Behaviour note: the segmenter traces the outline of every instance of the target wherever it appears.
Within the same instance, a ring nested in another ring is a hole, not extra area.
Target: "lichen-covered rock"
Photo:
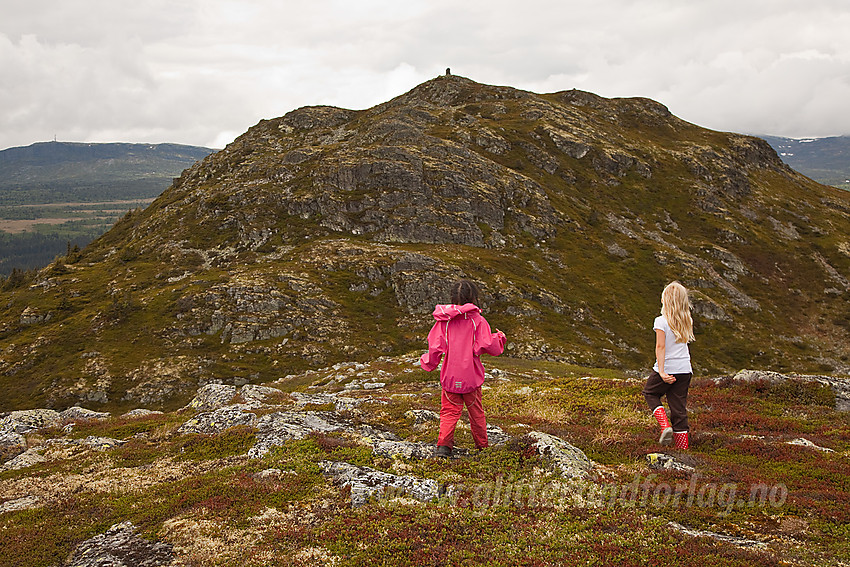
[[[834,453],[835,450],[825,447],[820,446],[807,439],[801,437],[787,442],[787,444],[801,446],[817,450],[823,452]]]
[[[42,447],[35,447],[29,449],[13,458],[2,465],[0,465],[0,472],[8,470],[16,470],[29,467],[42,462],[46,462],[48,460],[40,453],[45,449]]]
[[[266,454],[274,447],[283,445],[286,441],[294,439],[301,439],[313,432],[319,432],[324,433],[344,430],[348,427],[333,412],[320,412],[308,411],[306,412],[278,412],[266,415],[260,418],[257,424],[257,442],[249,451],[248,456],[252,458],[259,458]]]
[[[307,394],[299,392],[294,392],[289,395],[296,403],[296,407],[302,408],[308,405],[322,405],[333,404],[336,411],[349,411],[355,408],[367,400],[366,398],[356,398],[324,393],[316,394]]]
[[[239,390],[239,394],[244,401],[244,404],[249,407],[254,408],[262,406],[267,397],[281,394],[281,391],[275,388],[254,384],[244,384]]]
[[[99,412],[78,406],[73,406],[59,413],[61,421],[80,420],[84,420],[105,419],[111,416],[109,412]]]
[[[688,528],[676,522],[669,522],[668,526],[677,531],[693,537],[708,538],[739,547],[748,548],[766,548],[768,544],[760,541],[737,537],[710,531]]]
[[[186,421],[178,430],[179,433],[187,433],[214,434],[219,433],[231,427],[242,425],[255,426],[257,421],[257,417],[254,413],[243,411],[242,408],[235,406],[228,406],[211,411],[201,413]]]
[[[77,445],[84,445],[94,449],[102,451],[114,448],[123,445],[126,441],[107,437],[89,436],[84,439],[77,440]]]
[[[7,512],[36,508],[42,500],[36,496],[27,496],[0,503],[0,514]]]
[[[400,476],[383,472],[367,467],[361,467],[344,462],[332,461],[323,461],[318,464],[324,474],[332,477],[334,483],[342,487],[350,486],[352,507],[357,507],[367,503],[372,499],[387,497],[407,496],[423,502],[429,502],[435,500],[439,494],[439,485],[434,479],[424,479],[408,476]]]
[[[413,422],[414,427],[426,426],[439,421],[439,414],[430,410],[418,409],[414,409],[406,412],[404,416],[414,421]]]
[[[396,457],[398,456],[410,459],[425,459],[433,457],[435,448],[433,444],[386,440],[379,439],[374,441],[370,439],[373,451],[375,455],[389,457]]]
[[[507,442],[511,437],[503,431],[500,427],[488,423],[487,428],[488,444],[491,446],[501,445]]]
[[[34,409],[30,410],[24,410],[14,411],[0,421],[0,430],[10,430],[20,434],[24,434],[37,429],[58,425],[61,421],[60,414],[54,410],[46,409]]]
[[[0,429],[0,462],[4,462],[26,451],[27,447],[27,443],[24,436],[10,429],[5,430]]]
[[[581,450],[567,442],[555,436],[533,430],[527,435],[535,440],[534,444],[539,454],[544,455],[550,458],[553,466],[563,477],[570,478],[590,479],[590,473],[595,465]]]
[[[187,405],[185,409],[191,409],[199,411],[211,411],[229,405],[235,396],[237,391],[237,387],[232,385],[216,384],[207,384],[198,390],[192,401]]]
[[[172,545],[160,542],[152,542],[141,537],[136,534],[137,528],[129,521],[114,525],[105,532],[81,543],[74,551],[63,567],[157,567],[169,565],[174,559]]]

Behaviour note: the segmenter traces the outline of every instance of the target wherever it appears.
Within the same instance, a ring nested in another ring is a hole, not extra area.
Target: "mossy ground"
[[[55,486],[41,507],[0,515],[0,544],[15,566],[49,566],[79,543],[120,521],[132,520],[148,538],[177,542],[176,552],[185,565],[553,565],[657,565],[729,566],[760,565],[837,565],[848,556],[850,415],[833,410],[834,397],[828,388],[800,383],[740,383],[697,376],[690,390],[691,451],[664,450],[695,469],[696,473],[649,470],[644,455],[657,451],[656,429],[640,395],[642,381],[613,370],[499,357],[485,362],[494,375],[485,385],[484,402],[489,421],[513,437],[509,442],[454,460],[412,460],[376,456],[356,435],[326,434],[289,442],[258,460],[245,456],[256,437],[253,429],[239,426],[216,435],[176,434],[177,427],[188,415],[177,413],[76,423],[69,434],[59,428],[40,431],[38,443],[53,438],[83,439],[91,435],[127,439],[123,446],[103,452],[79,449],[69,453],[47,453],[51,461],[32,468],[1,473],[6,501],[39,486]],[[414,426],[408,409],[440,409],[436,376],[415,367],[413,357],[379,359],[359,368],[360,375],[377,376],[388,385],[377,391],[354,390],[345,395],[379,400],[344,414],[349,420],[388,429],[408,441],[434,442],[437,423]],[[400,474],[429,478],[454,489],[432,504],[388,495],[352,510],[346,492],[321,475],[319,461],[338,460]],[[532,429],[558,435],[581,449],[598,463],[591,482],[566,485],[533,448],[525,434]],[[291,377],[287,390],[341,391],[337,376],[346,370],[330,368]],[[671,528],[668,522],[764,543],[761,547],[747,548],[702,537],[695,538]],[[472,437],[463,419],[455,438],[459,447],[472,447]],[[787,444],[801,437],[833,452]],[[75,478],[77,489],[62,491]],[[274,468],[274,475],[256,474]]]

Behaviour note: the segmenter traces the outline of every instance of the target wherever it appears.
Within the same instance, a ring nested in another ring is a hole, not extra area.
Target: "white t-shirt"
[[[664,316],[657,317],[654,321],[653,330],[659,329],[664,331],[666,340],[665,345],[665,350],[664,371],[668,374],[692,373],[688,343],[677,343],[675,334],[674,334]],[[657,360],[653,368],[657,373],[658,369]]]

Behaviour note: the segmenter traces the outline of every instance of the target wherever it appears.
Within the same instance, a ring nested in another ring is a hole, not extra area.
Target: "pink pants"
[[[461,415],[464,405],[466,405],[469,417],[471,431],[476,447],[480,449],[488,446],[486,419],[482,403],[482,390],[480,386],[475,391],[463,394],[452,393],[442,390],[440,418],[440,431],[437,445],[453,447],[455,427]]]

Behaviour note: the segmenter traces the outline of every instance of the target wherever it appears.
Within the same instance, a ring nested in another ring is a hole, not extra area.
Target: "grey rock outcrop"
[[[355,398],[324,393],[314,394],[307,394],[299,392],[293,392],[289,395],[295,402],[298,409],[302,408],[308,405],[322,405],[333,404],[336,412],[352,410],[368,399],[362,398]]]
[[[59,416],[62,421],[81,420],[86,420],[105,419],[111,416],[109,412],[99,412],[78,406],[74,406],[59,413]]]
[[[105,532],[81,543],[74,551],[68,561],[64,562],[63,567],[157,567],[169,565],[174,559],[173,549],[171,545],[160,542],[151,542],[135,534],[137,529],[131,522],[127,521],[112,526]]]
[[[232,385],[216,384],[207,384],[199,389],[193,399],[184,409],[191,409],[199,411],[208,411],[215,410],[230,404],[236,395],[237,387]]]
[[[418,409],[413,409],[406,412],[404,416],[414,421],[413,422],[414,427],[429,426],[439,421],[439,414],[430,410]]]
[[[373,444],[372,448],[375,455],[389,457],[402,457],[410,459],[426,459],[432,457],[434,453],[434,445],[427,443],[417,443],[401,441],[383,440],[371,440]]]
[[[26,451],[27,447],[27,443],[24,436],[12,430],[0,430],[0,462],[8,460]]]
[[[830,387],[834,393],[835,397],[835,409],[839,411],[850,411],[850,380],[831,376],[815,375],[783,374],[771,371],[753,370],[744,369],[734,375],[733,380],[740,381],[765,381],[775,383],[791,380],[800,380],[806,382],[816,382]]]
[[[138,408],[122,414],[122,417],[144,417],[152,415],[162,415],[164,412],[156,410],[151,410],[144,408]]]
[[[179,433],[187,433],[214,434],[219,433],[229,428],[241,425],[254,426],[257,421],[257,417],[254,413],[243,411],[242,408],[235,406],[228,406],[211,411],[201,413],[186,421],[178,430]]]
[[[0,506],[0,514],[7,512],[30,509],[38,506],[41,501],[40,497],[32,496],[26,496],[24,497],[18,498],[4,502]]]
[[[805,447],[817,450],[823,452],[834,453],[835,450],[825,447],[820,446],[807,439],[801,437],[787,442],[787,444]]]
[[[24,410],[14,411],[0,421],[0,430],[10,430],[20,434],[24,434],[41,428],[59,425],[61,418],[60,414],[54,410],[46,409],[34,409],[30,410]]]
[[[248,456],[252,458],[259,458],[268,453],[273,447],[282,446],[286,441],[294,439],[301,439],[313,432],[319,432],[324,433],[344,430],[346,426],[333,412],[278,412],[266,415],[259,419],[257,426],[258,431],[256,444],[249,451]]]
[[[439,486],[436,480],[407,476],[400,476],[383,472],[367,467],[361,467],[344,462],[322,461],[319,465],[324,475],[332,477],[334,483],[342,487],[350,486],[352,507],[357,507],[367,503],[372,499],[380,498],[405,496],[424,502],[429,502],[437,498],[439,494]]]
[[[13,458],[2,465],[0,465],[0,472],[8,470],[16,470],[29,467],[39,463],[46,462],[47,458],[42,455],[43,447],[35,447],[29,449]]]

